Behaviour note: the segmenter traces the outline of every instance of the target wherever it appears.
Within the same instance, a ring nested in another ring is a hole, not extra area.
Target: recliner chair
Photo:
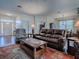
[[[20,41],[20,39],[24,39],[27,38],[26,31],[25,29],[16,29],[15,32],[16,43],[19,43]]]

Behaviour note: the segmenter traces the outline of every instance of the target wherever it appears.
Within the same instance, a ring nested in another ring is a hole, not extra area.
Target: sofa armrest
[[[39,34],[33,34],[36,35],[41,35]]]
[[[39,34],[34,34],[33,37],[34,38],[37,36],[41,35]]]
[[[60,43],[63,43],[65,41],[62,39],[58,39],[59,44]]]

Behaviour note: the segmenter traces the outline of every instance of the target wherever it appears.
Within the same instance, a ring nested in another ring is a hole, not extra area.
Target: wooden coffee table
[[[20,45],[22,49],[26,51],[26,53],[32,57],[34,59],[38,59],[36,58],[41,57],[46,50],[47,44],[47,42],[33,38],[28,38],[24,40],[21,40],[21,41]]]

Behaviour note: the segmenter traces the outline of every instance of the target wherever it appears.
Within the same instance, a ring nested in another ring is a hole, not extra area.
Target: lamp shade
[[[78,30],[79,28],[79,22],[78,20],[75,24],[75,26]]]
[[[34,24],[31,25],[33,29],[35,26]]]
[[[75,26],[77,30],[77,36],[79,39],[79,19],[75,24]]]

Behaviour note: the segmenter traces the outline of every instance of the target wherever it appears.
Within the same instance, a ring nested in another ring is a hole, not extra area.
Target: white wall
[[[58,24],[59,26],[58,21],[58,19],[63,19],[61,18],[54,18],[51,14],[51,16],[34,16],[22,15],[18,15],[18,16],[11,18],[10,19],[10,20],[14,20],[14,27],[16,27],[16,20],[17,20],[21,21],[21,25],[17,27],[20,28],[25,28],[26,29],[26,33],[32,33],[32,24],[35,24],[35,28],[33,29],[35,29],[35,33],[39,33],[39,28],[40,24],[44,23],[45,21],[46,25],[45,23],[45,28],[49,29],[47,28],[49,28],[49,24],[52,23],[54,23],[55,27],[54,25],[54,28],[59,28]],[[5,18],[5,19],[9,19],[9,17],[7,18],[7,15],[6,18],[2,15],[2,17],[0,14],[0,17]],[[75,21],[73,22],[77,21],[75,19],[77,18],[72,19]],[[35,21],[34,22],[34,17],[35,17]],[[67,16],[67,18],[68,18],[68,17]]]

